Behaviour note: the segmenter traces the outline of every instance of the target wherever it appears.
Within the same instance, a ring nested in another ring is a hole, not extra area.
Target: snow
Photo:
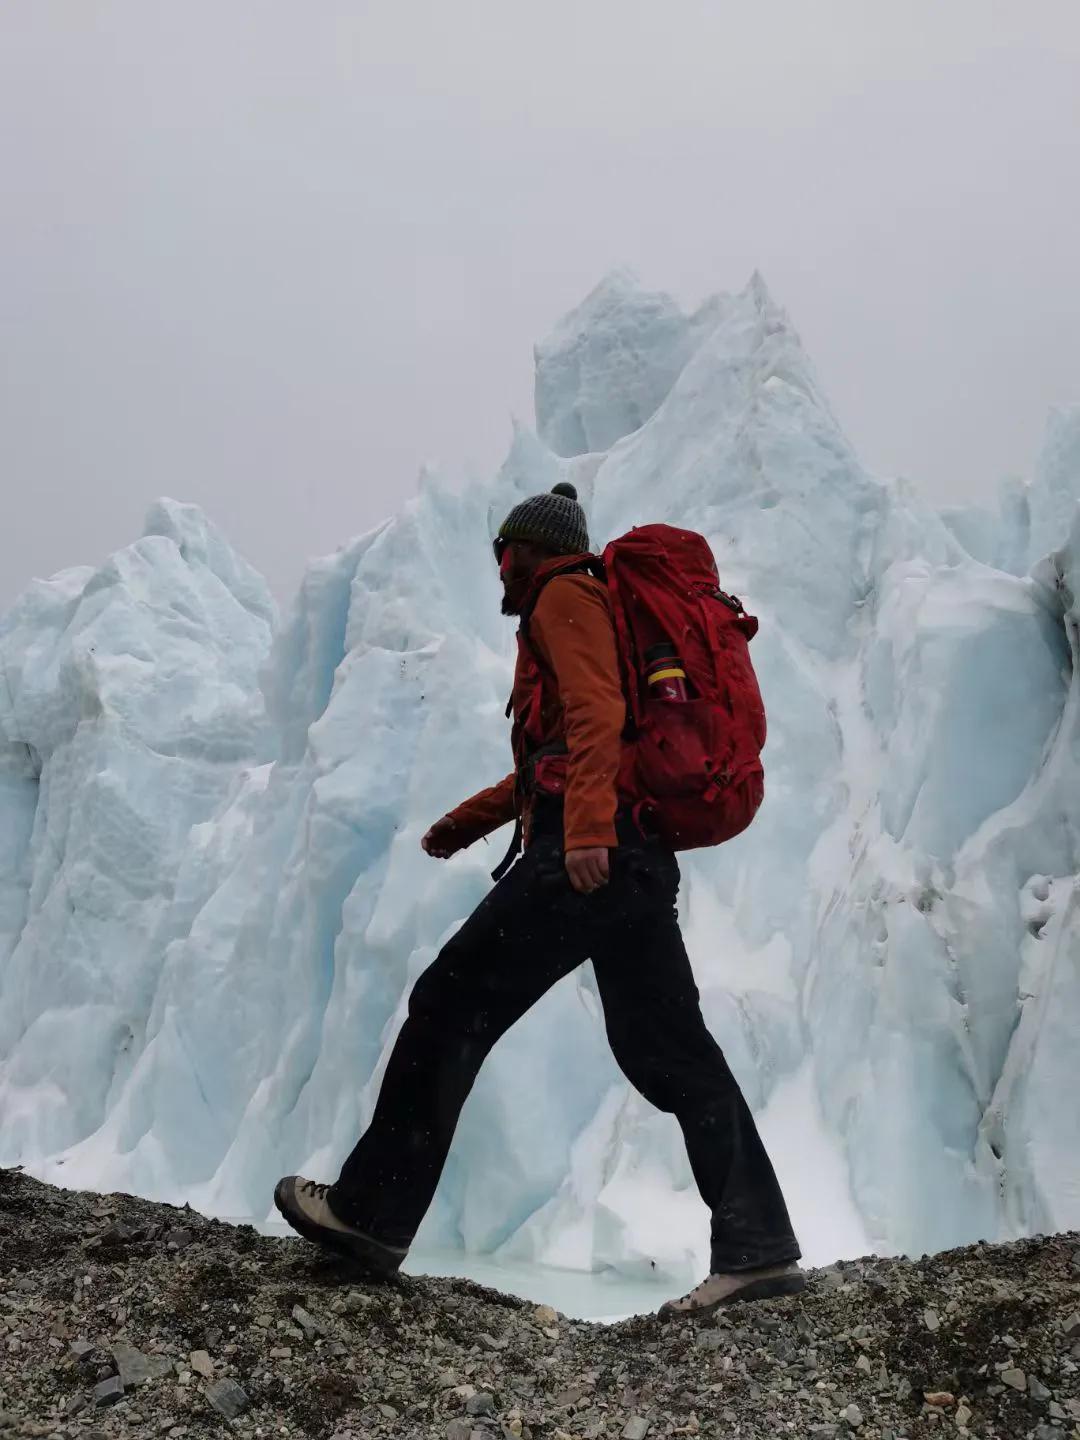
[[[412,982],[486,891],[504,836],[440,866],[420,854],[418,839],[433,818],[510,767],[503,709],[513,667],[513,629],[500,615],[489,537],[515,500],[568,477],[579,487],[596,543],[649,519],[692,525],[710,538],[724,581],[762,621],[753,651],[769,714],[766,803],[752,828],[723,848],[684,856],[681,915],[706,1014],[761,1123],[809,1260],[936,1247],[1080,1224],[1080,1062],[1074,1038],[1080,1025],[1080,708],[1076,666],[1080,554],[1080,409],[1055,411],[1033,479],[1003,486],[996,509],[935,512],[908,483],[869,476],[841,432],[795,330],[759,278],[688,315],[620,273],[604,282],[537,350],[537,432],[519,424],[499,476],[456,492],[431,473],[399,516],[312,566],[280,623],[262,582],[196,508],[160,501],[140,538],[102,565],[32,584],[0,625],[0,1160],[62,1184],[120,1189],[265,1221],[275,1178],[292,1170],[331,1179],[368,1118]],[[676,1125],[632,1094],[609,1056],[589,967],[560,983],[495,1049],[469,1101],[414,1260],[515,1278],[600,1273],[612,1289],[576,1293],[579,1313],[619,1314],[659,1288],[690,1288],[705,1266],[707,1225]]]

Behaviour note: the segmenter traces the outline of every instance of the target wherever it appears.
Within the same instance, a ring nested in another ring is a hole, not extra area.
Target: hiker
[[[512,508],[493,543],[503,586],[502,611],[521,622],[513,695],[515,771],[434,823],[421,842],[429,856],[446,859],[511,820],[518,821],[515,845],[492,890],[415,984],[368,1129],[331,1185],[287,1176],[274,1191],[277,1207],[298,1233],[388,1275],[398,1269],[434,1195],[465,1099],[490,1048],[559,980],[591,958],[614,1057],[631,1084],[656,1107],[675,1116],[683,1131],[693,1175],[711,1214],[711,1273],[693,1292],[662,1307],[662,1315],[701,1314],[733,1301],[795,1293],[804,1287],[797,1244],[778,1182],[740,1089],[706,1024],[676,915],[679,868],[672,847],[647,828],[644,806],[628,804],[618,791],[628,714],[611,600],[590,556],[586,519],[573,487],[565,482]],[[662,659],[653,674],[679,687],[679,663]],[[759,779],[751,807],[738,829],[761,801]],[[509,865],[520,840],[524,853]]]

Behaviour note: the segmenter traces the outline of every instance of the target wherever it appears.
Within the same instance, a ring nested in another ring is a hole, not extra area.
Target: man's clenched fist
[[[459,849],[459,838],[456,832],[457,828],[452,818],[445,816],[433,824],[422,839],[421,844],[425,852],[432,857],[443,859],[450,858]]]
[[[609,853],[607,848],[598,847],[568,851],[565,858],[565,867],[572,886],[578,893],[587,894],[601,887],[608,882],[610,873],[609,864]]]

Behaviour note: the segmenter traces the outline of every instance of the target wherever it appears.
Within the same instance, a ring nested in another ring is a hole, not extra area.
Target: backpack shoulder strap
[[[602,582],[605,580],[605,565],[601,557],[593,555],[571,559],[564,565],[554,569],[545,575],[530,593],[526,604],[519,616],[519,637],[532,649],[529,637],[529,621],[543,591],[550,581],[561,576],[579,573],[589,573]],[[505,715],[509,719],[513,713],[513,694],[512,693],[506,705]]]
[[[544,575],[538,584],[533,587],[527,602],[519,617],[519,631],[528,643],[528,624],[544,589],[554,579],[566,575],[586,573],[603,582],[606,574],[603,560],[598,556],[591,555],[574,559]]]

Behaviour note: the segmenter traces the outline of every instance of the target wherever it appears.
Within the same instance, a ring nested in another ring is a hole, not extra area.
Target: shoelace
[[[325,1200],[326,1192],[330,1187],[329,1182],[322,1182],[306,1181],[300,1187],[300,1189],[321,1200]]]
[[[681,1297],[677,1303],[681,1303],[688,1300],[692,1300],[696,1296],[698,1292],[703,1290],[714,1277],[710,1275],[698,1285]]]

